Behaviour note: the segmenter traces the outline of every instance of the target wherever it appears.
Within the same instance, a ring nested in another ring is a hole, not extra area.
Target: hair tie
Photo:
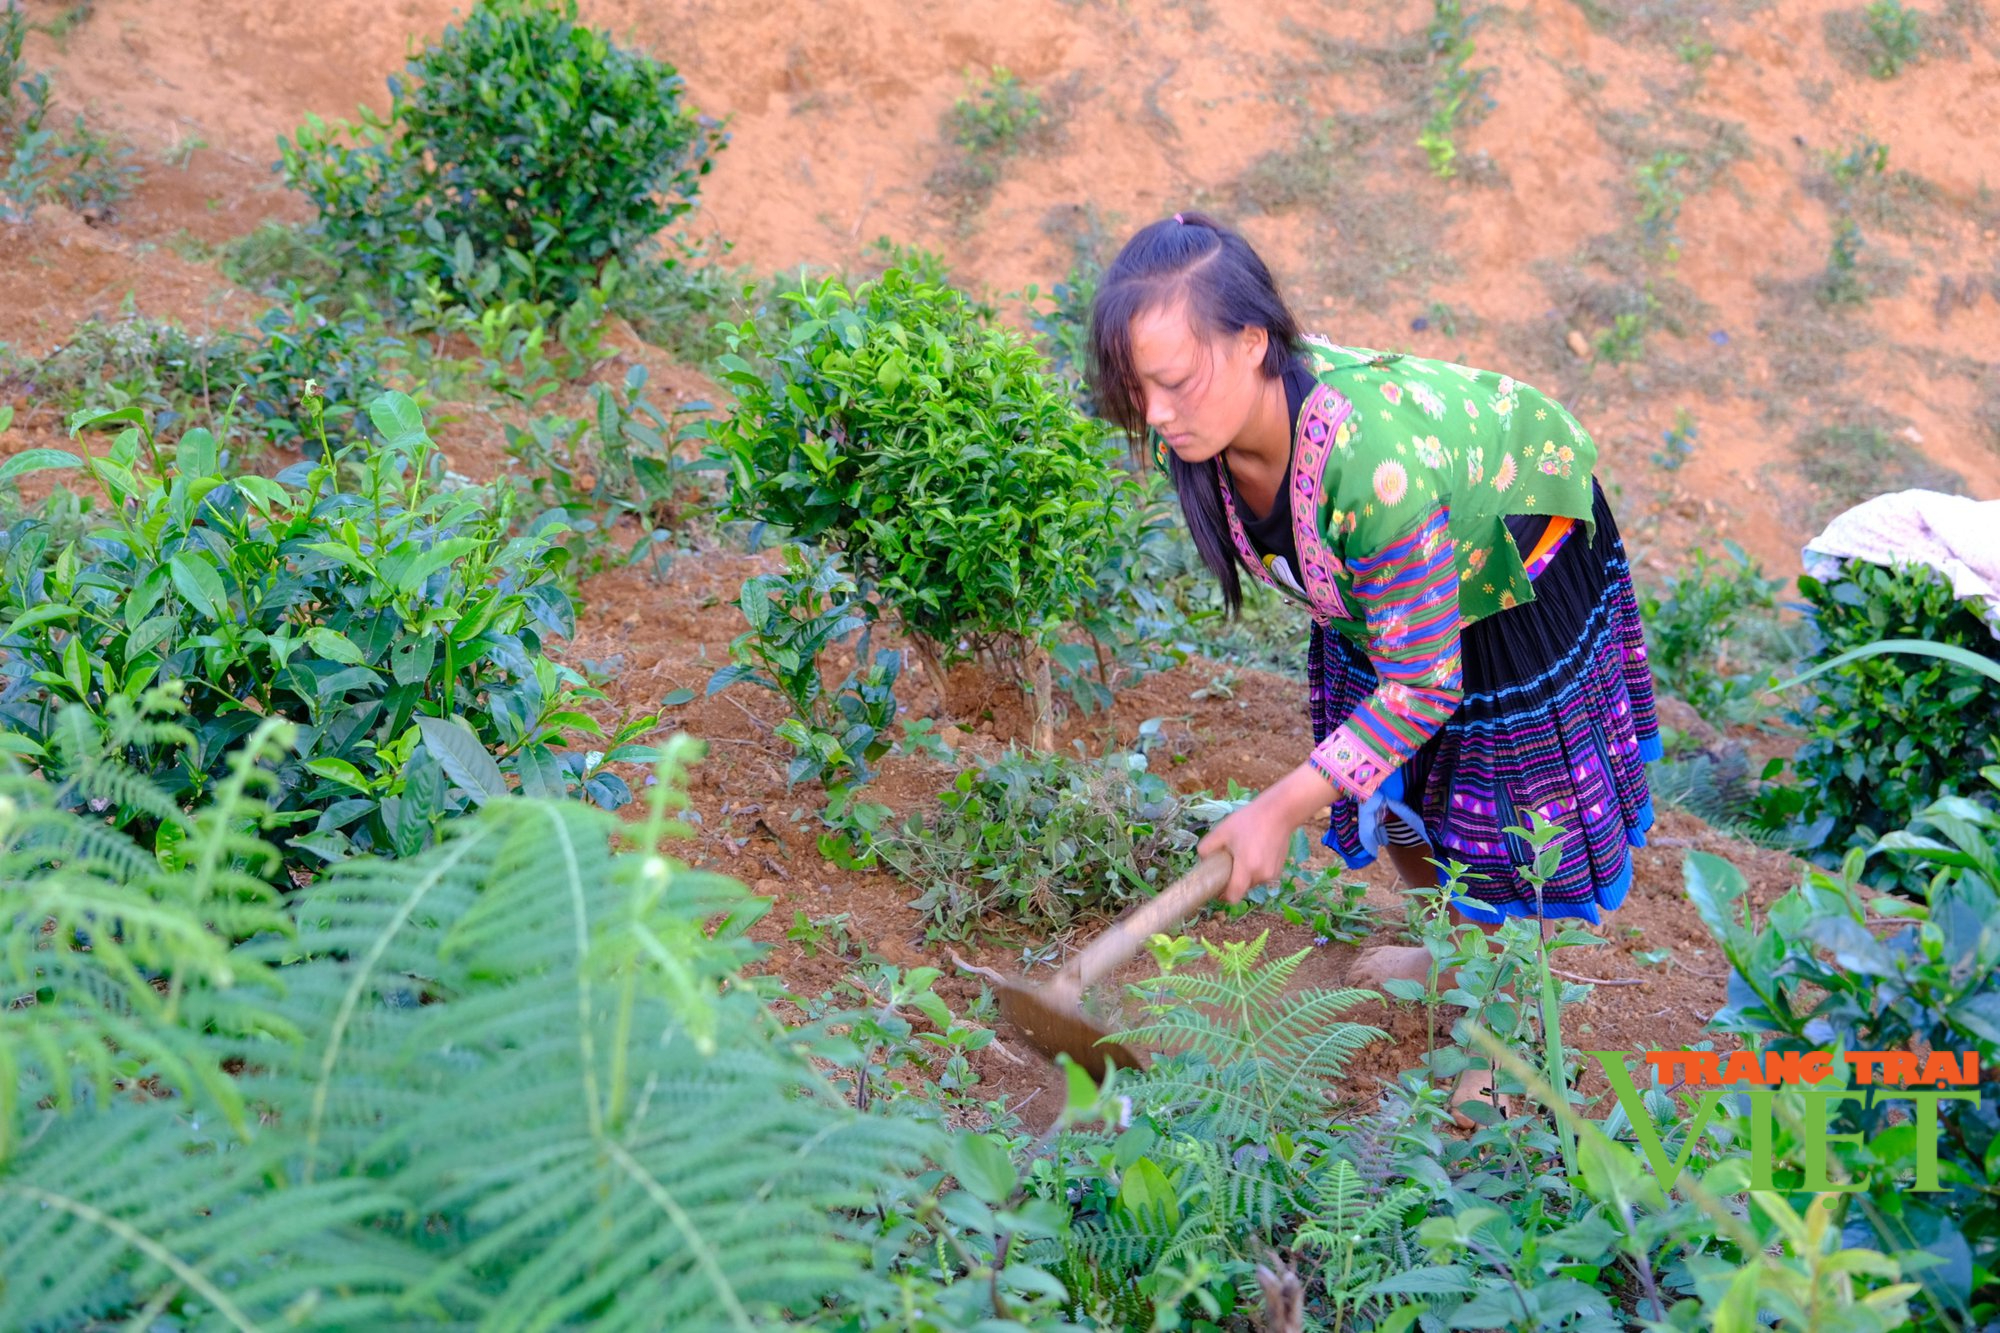
[[[1174,216],[1174,220],[1177,224],[1186,225],[1184,217],[1181,213],[1177,212]]]

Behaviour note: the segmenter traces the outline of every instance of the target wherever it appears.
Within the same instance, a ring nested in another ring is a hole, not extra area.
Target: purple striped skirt
[[[1536,912],[1534,892],[1517,867],[1533,863],[1531,846],[1507,827],[1530,827],[1534,811],[1562,826],[1560,867],[1542,892],[1546,916],[1577,916],[1593,922],[1622,903],[1631,887],[1633,847],[1643,846],[1654,817],[1644,764],[1662,757],[1651,675],[1626,554],[1601,487],[1595,488],[1593,540],[1578,527],[1533,580],[1534,600],[1486,617],[1462,631],[1463,699],[1441,730],[1384,783],[1383,793],[1418,813],[1435,859],[1469,866],[1453,902],[1469,918],[1490,922]],[[1376,686],[1375,674],[1361,647],[1336,630],[1314,627],[1308,658],[1315,742],[1329,735]],[[1361,838],[1357,802],[1336,801],[1325,842],[1356,869],[1375,860]]]

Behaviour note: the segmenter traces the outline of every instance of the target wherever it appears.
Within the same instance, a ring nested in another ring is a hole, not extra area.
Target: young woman
[[[1535,892],[1519,873],[1532,851],[1508,826],[1531,827],[1535,812],[1562,826],[1560,868],[1542,892],[1541,913],[1597,921],[1628,894],[1632,853],[1654,821],[1643,765],[1661,756],[1650,673],[1624,549],[1594,470],[1597,449],[1574,417],[1545,395],[1502,374],[1348,347],[1303,334],[1261,259],[1241,237],[1201,214],[1182,213],[1137,232],[1103,277],[1093,311],[1094,386],[1104,412],[1169,469],[1195,544],[1235,613],[1245,571],[1300,603],[1313,620],[1308,662],[1315,748],[1285,777],[1215,827],[1200,850],[1233,854],[1229,902],[1281,873],[1292,832],[1331,805],[1326,843],[1359,869],[1385,849],[1406,881],[1436,886],[1432,857],[1469,866],[1453,897],[1454,919],[1496,930],[1506,914],[1535,915]],[[1349,973],[1354,985],[1428,975],[1422,947],[1368,950]],[[1454,1091],[1454,1104],[1490,1092],[1489,1075],[1473,1070]]]

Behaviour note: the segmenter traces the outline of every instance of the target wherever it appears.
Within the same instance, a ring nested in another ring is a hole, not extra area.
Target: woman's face
[[[1259,327],[1208,338],[1196,330],[1184,301],[1140,313],[1131,323],[1132,362],[1141,382],[1147,424],[1159,433],[1171,451],[1186,462],[1198,463],[1215,457],[1244,434],[1265,389],[1263,362],[1269,334]]]

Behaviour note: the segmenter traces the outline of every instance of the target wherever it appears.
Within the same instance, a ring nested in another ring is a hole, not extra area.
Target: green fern
[[[814,1310],[864,1266],[863,1219],[938,1147],[931,1131],[908,1120],[856,1114],[789,1044],[773,1041],[769,1014],[738,973],[755,951],[744,932],[767,905],[728,879],[687,869],[665,855],[691,741],[671,744],[645,821],[628,823],[582,805],[500,798],[410,862],[355,859],[298,894],[290,931],[257,894],[251,765],[164,860],[147,865],[17,777],[5,879],[12,921],[55,920],[43,940],[94,927],[91,950],[10,946],[51,1002],[13,1009],[2,1050],[28,1050],[47,1090],[10,1108],[11,1149],[0,1160],[0,1328],[38,1328],[112,1319],[214,1326],[743,1329]],[[157,1099],[138,1105],[95,1076],[65,1093],[56,1075],[86,1032],[111,1045],[110,1071],[142,1068]],[[86,863],[53,854],[100,844]]]
[[[1151,1112],[1186,1117],[1187,1133],[1226,1142],[1268,1142],[1270,1133],[1323,1123],[1335,1104],[1349,1058],[1371,1043],[1387,1037],[1379,1028],[1343,1021],[1340,1015],[1375,996],[1360,989],[1320,989],[1287,995],[1287,985],[1311,950],[1264,962],[1268,931],[1251,941],[1202,944],[1217,965],[1214,975],[1172,971],[1147,984],[1156,1021],[1117,1035],[1118,1040],[1170,1052],[1138,1086]]]
[[[1293,1242],[1295,1249],[1323,1254],[1320,1274],[1327,1305],[1338,1315],[1351,1314],[1362,1302],[1374,1282],[1396,1270],[1386,1240],[1400,1239],[1402,1216],[1426,1197],[1423,1190],[1406,1186],[1384,1191],[1370,1182],[1351,1160],[1335,1156],[1310,1176],[1310,1189],[1314,1201],[1310,1220],[1299,1227]]]
[[[172,1088],[201,1112],[220,1115],[236,1132],[247,1132],[249,1115],[240,1083],[224,1070],[231,1048],[223,1034],[282,1031],[285,1025],[257,1002],[280,989],[268,967],[234,956],[230,941],[259,934],[285,935],[290,928],[267,876],[276,870],[276,854],[247,831],[265,811],[256,793],[271,782],[262,766],[278,753],[281,724],[266,722],[233,757],[229,780],[200,814],[186,817],[169,799],[129,772],[112,781],[111,765],[93,761],[78,770],[124,792],[131,806],[158,811],[182,859],[199,867],[196,873],[174,873],[123,834],[60,809],[68,792],[18,774],[0,774],[0,885],[10,922],[0,983],[9,1002],[0,1011],[0,1164],[11,1152],[24,1108],[45,1103],[68,1109],[83,1095],[102,1101],[119,1088],[140,1096]],[[75,736],[71,721],[85,710],[71,707],[59,720],[63,736]]]

